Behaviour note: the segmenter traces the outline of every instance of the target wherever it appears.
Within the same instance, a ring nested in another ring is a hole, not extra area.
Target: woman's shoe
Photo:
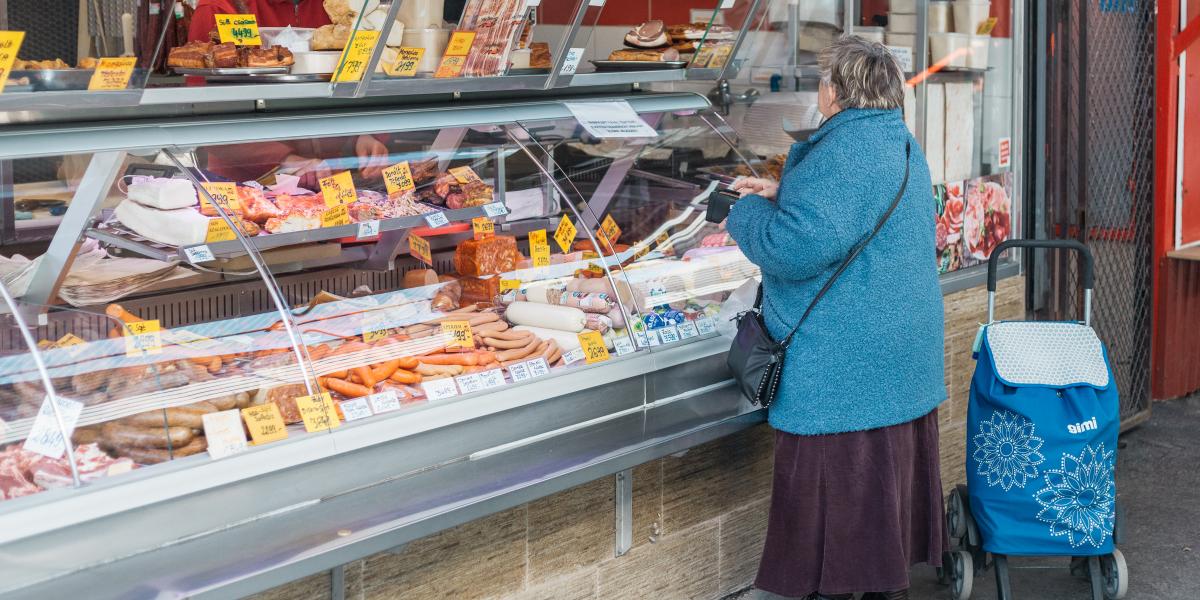
[[[907,589],[901,590],[886,592],[871,592],[864,594],[860,600],[909,600],[909,594]]]

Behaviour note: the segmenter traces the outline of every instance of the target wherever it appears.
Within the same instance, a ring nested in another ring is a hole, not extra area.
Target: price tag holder
[[[586,355],[582,348],[577,348],[562,355],[562,359],[565,365],[571,365],[584,359]]]
[[[289,436],[285,424],[276,404],[274,402],[247,408],[241,410],[243,420],[250,432],[252,441],[255,446],[285,439]]]
[[[462,394],[468,394],[478,392],[484,389],[483,383],[478,374],[469,374],[455,377],[458,388]]]
[[[610,244],[615,244],[623,232],[610,214],[605,217],[601,224],[599,231],[602,232]]]
[[[614,348],[618,356],[621,356],[632,353],[636,351],[634,344],[629,338],[625,336],[614,338]]]
[[[208,446],[207,451],[212,459],[218,459],[244,452],[248,447],[247,440],[241,417],[238,410],[228,410],[202,415],[202,422]]]
[[[419,64],[425,53],[425,48],[416,48],[402,47],[397,50],[397,60],[394,62],[388,75],[395,77],[414,77],[417,73]]]
[[[57,398],[56,404],[64,429],[60,429],[59,422],[54,413],[54,407],[50,403],[50,396],[45,396],[31,429],[22,447],[25,450],[55,459],[61,458],[66,451],[66,440],[70,438],[83,408],[82,402],[61,397]]]
[[[712,334],[716,332],[716,323],[710,318],[707,317],[696,320],[696,326],[699,334],[704,335]]]
[[[334,78],[334,82],[356,82],[361,80],[369,64],[372,52],[380,36],[380,32],[376,30],[360,30],[355,31],[344,49],[339,61],[340,68]]]
[[[478,374],[479,378],[485,390],[504,386],[507,383],[500,369],[492,369]]]
[[[297,397],[296,404],[302,418],[306,431],[311,433],[321,431],[329,430],[340,426],[340,420],[337,414],[337,410],[328,391],[313,395]]]
[[[449,221],[444,212],[440,211],[437,211],[428,213],[423,217],[429,227],[435,229],[449,224]]]
[[[417,258],[427,264],[432,266],[432,258],[431,249],[428,241],[421,237],[414,234],[410,233],[408,237],[409,246],[411,255]]]
[[[25,36],[25,31],[0,31],[0,92],[2,92],[10,76],[12,68],[22,44]]]
[[[563,253],[570,253],[577,233],[577,229],[570,219],[568,215],[564,214],[560,220],[554,236],[555,241],[557,242]]]
[[[489,218],[484,216],[472,219],[473,238],[477,240],[493,236],[495,232],[495,223]]]
[[[549,375],[550,368],[547,362],[544,358],[540,357],[523,363],[527,366],[529,372],[530,378],[537,378]]]
[[[570,48],[567,54],[563,65],[560,71],[560,75],[574,75],[583,56],[585,49],[583,48]]]
[[[370,404],[372,410],[376,414],[395,411],[401,409],[401,403],[395,390],[387,390],[368,396],[366,399]]]
[[[657,330],[660,338],[663,344],[671,344],[680,341],[680,335],[678,329],[674,326],[667,326]]]
[[[593,330],[578,334],[577,337],[580,342],[586,363],[591,364],[606,361],[610,358],[605,341],[601,333]]]
[[[429,401],[435,401],[453,397],[459,395],[459,391],[454,378],[445,377],[445,378],[423,381],[421,386],[426,396]]]
[[[461,184],[465,184],[478,182],[482,182],[482,180],[474,170],[468,166],[463,166],[451,168],[447,171]]]
[[[123,330],[126,352],[126,356],[135,358],[144,356],[162,354],[162,343],[159,320],[146,320],[137,322],[124,324]]]
[[[443,334],[447,337],[445,349],[449,351],[474,349],[475,345],[470,323],[467,321],[446,321],[441,324]]]
[[[531,378],[527,363],[516,363],[507,367],[509,371],[509,374],[515,384],[524,381],[525,381]]]
[[[342,401],[339,405],[344,416],[347,422],[350,422],[374,416],[367,398],[355,398],[357,399]]]
[[[204,182],[200,184],[207,194],[226,211],[240,211],[241,207],[236,184],[232,182]],[[215,210],[208,198],[205,194],[200,194],[201,207],[202,211],[214,212]]]
[[[121,91],[127,88],[138,60],[137,57],[118,57],[114,58],[100,58],[88,86],[88,91]]]
[[[233,43],[240,46],[262,46],[256,15],[252,14],[214,14],[215,19],[221,43]]]
[[[322,212],[321,221],[323,228],[350,225],[351,221],[348,211],[347,205],[339,205],[327,209]]]
[[[393,199],[398,196],[408,191],[415,189],[415,183],[411,171],[410,163],[407,161],[402,161],[383,170],[383,176],[388,196]]]
[[[514,279],[501,279],[499,283],[499,290],[501,294],[511,291],[518,291],[521,287],[521,281]]]
[[[359,240],[378,236],[380,232],[380,220],[371,220],[358,223],[356,238]]]
[[[484,213],[487,217],[494,218],[506,215],[509,213],[506,205],[502,202],[492,202],[483,206]]]
[[[189,263],[196,264],[215,260],[215,256],[207,245],[200,245],[184,248],[185,255]]]
[[[325,204],[329,208],[351,203],[357,200],[357,193],[351,173],[347,170],[321,179],[319,183]]]
[[[680,338],[684,340],[700,336],[695,322],[690,321],[686,321],[678,325],[677,328]]]

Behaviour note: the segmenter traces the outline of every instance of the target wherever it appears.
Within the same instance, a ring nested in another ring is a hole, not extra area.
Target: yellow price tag
[[[582,259],[587,260],[592,260],[599,259],[600,255],[596,252],[591,250],[586,250],[582,252]]]
[[[54,346],[58,348],[64,348],[87,343],[83,339],[73,334],[69,333],[63,336],[54,343]]]
[[[991,34],[998,22],[998,17],[989,17],[988,19],[980,23],[975,34],[982,36]]]
[[[386,327],[381,327],[377,324],[369,324],[364,329],[362,335],[363,342],[369,344],[385,339],[391,334],[391,330]]]
[[[124,324],[123,331],[127,357],[138,357],[161,354],[162,350],[162,344],[159,320],[147,320]]]
[[[703,68],[708,67],[713,55],[712,45],[704,44],[695,54],[690,64],[690,68]]]
[[[495,231],[495,224],[491,219],[485,216],[473,218],[472,220],[472,224],[474,239],[480,239],[494,235]]]
[[[205,243],[211,243],[235,240],[238,237],[231,227],[221,218],[209,218],[205,239]]]
[[[357,193],[351,173],[347,170],[321,179],[319,183],[326,207],[332,208],[343,204],[348,204],[357,201]]]
[[[120,57],[116,58],[100,58],[97,66],[89,82],[88,91],[119,91],[127,88],[138,59],[134,57]]]
[[[0,31],[0,92],[2,92],[10,75],[12,67],[17,56],[26,33],[22,31]]]
[[[666,244],[670,239],[668,234],[666,232],[662,232],[655,240],[659,247],[659,250],[666,251],[670,246]]]
[[[550,247],[547,241],[547,232],[543,229],[530,232],[528,236],[530,247],[530,253],[533,265],[536,267],[546,267],[550,265]]]
[[[328,391],[314,395],[297,397],[296,404],[307,432],[314,432],[332,429],[340,426],[340,420],[337,414],[337,410]]]
[[[408,161],[404,161],[384,169],[382,173],[389,198],[393,198],[416,187],[411,171],[410,165]]]
[[[446,344],[445,348],[448,350],[461,350],[474,349],[475,345],[473,335],[469,321],[446,321],[441,324],[443,335],[446,336]]]
[[[463,166],[451,168],[447,171],[461,184],[466,184],[474,182],[482,182],[482,180],[474,170],[468,166]]]
[[[471,47],[476,36],[476,32],[466,31],[457,31],[452,34],[443,56],[465,56],[469,54]]]
[[[256,15],[252,14],[214,14],[221,43],[233,43],[240,46],[262,46]]]
[[[636,252],[633,257],[633,260],[638,260],[644,257],[649,254],[650,250],[649,244],[640,247],[642,248]]]
[[[340,69],[334,78],[334,82],[355,82],[361,80],[369,64],[372,52],[380,35],[379,31],[358,30],[354,32],[353,36],[344,49],[339,61]]]
[[[444,56],[439,66],[434,75],[435,78],[456,78],[461,74],[465,66],[466,56]]]
[[[321,217],[322,227],[333,227],[347,225],[351,225],[351,221],[348,211],[347,205],[340,205],[328,209],[323,212]]]
[[[591,364],[608,360],[610,356],[603,338],[600,332],[592,330],[577,335],[581,345],[586,363]]]
[[[208,194],[215,201],[224,209],[228,211],[240,212],[241,208],[236,183],[232,182],[204,182],[200,184]],[[213,211],[212,204],[204,194],[200,194],[202,211]]]
[[[514,279],[501,279],[499,283],[499,290],[501,294],[508,293],[506,292],[519,290],[521,286],[521,281]]]
[[[571,247],[574,242],[577,233],[577,229],[568,216],[564,214],[561,219],[554,235],[554,238],[564,253],[571,253]]]
[[[707,66],[709,68],[716,69],[721,68],[727,63],[732,51],[732,46],[727,44],[722,44],[713,49],[712,57]]]
[[[403,47],[398,49],[398,55],[396,60],[389,69],[385,69],[388,75],[395,77],[412,77],[416,75],[419,64],[425,52],[425,48],[413,48]]]
[[[421,237],[410,233],[409,236],[409,246],[411,255],[432,266],[432,258],[430,245],[428,241]]]
[[[602,222],[599,231],[602,232],[607,239],[610,245],[614,245],[622,233],[622,231],[611,215],[607,215]]]
[[[271,401],[265,404],[242,409],[242,416],[250,432],[253,445],[259,445],[285,439],[288,437],[286,426],[277,405]]]

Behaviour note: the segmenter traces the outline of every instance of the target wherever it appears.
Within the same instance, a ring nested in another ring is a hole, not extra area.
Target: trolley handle
[[[1026,248],[1063,249],[1076,251],[1083,257],[1083,263],[1081,277],[1081,282],[1084,293],[1084,325],[1090,325],[1091,307],[1091,299],[1094,282],[1094,260],[1089,248],[1084,244],[1075,240],[1016,239],[1003,241],[993,251],[988,261],[987,285],[988,299],[988,323],[994,322],[994,303],[997,286],[997,268],[999,259],[1005,250],[1011,248]]]

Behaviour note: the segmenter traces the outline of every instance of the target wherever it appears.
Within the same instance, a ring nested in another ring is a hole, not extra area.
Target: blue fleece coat
[[[726,228],[747,258],[761,268],[764,294],[763,309],[766,325],[776,340],[782,340],[801,317],[813,297],[853,247],[868,235],[898,192],[904,174],[905,142],[912,144],[908,188],[889,221],[817,305],[787,351],[779,392],[768,413],[771,426],[800,436],[865,430],[903,423],[927,414],[947,397],[944,382],[944,313],[935,260],[935,225],[930,177],[924,156],[906,128],[899,110],[846,109],[831,117],[806,142],[793,145],[783,171],[776,202],[753,194],[735,203],[727,219]]]

